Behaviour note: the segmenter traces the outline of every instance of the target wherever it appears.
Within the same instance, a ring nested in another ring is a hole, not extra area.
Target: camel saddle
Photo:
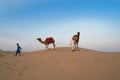
[[[55,40],[51,37],[47,37],[49,38],[46,38],[45,42],[48,44],[55,42],[53,41]]]

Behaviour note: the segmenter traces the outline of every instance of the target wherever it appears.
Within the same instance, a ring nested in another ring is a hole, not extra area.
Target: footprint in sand
[[[56,61],[57,64],[60,64],[60,61]]]
[[[48,75],[50,75],[50,72],[48,72]]]
[[[6,65],[6,62],[2,62],[0,66],[1,67],[4,65]]]
[[[15,64],[11,65],[14,67],[17,65]]]
[[[31,79],[34,80],[36,79]]]
[[[7,70],[11,71],[9,72],[13,72],[16,71],[12,68],[14,67],[9,66],[8,68],[7,66]]]
[[[23,66],[26,66],[28,64],[24,63],[23,62]]]
[[[6,68],[9,70],[11,70],[13,68],[10,66]]]
[[[25,71],[29,68],[26,66],[24,67],[23,67],[19,74],[21,77],[23,75],[24,71]]]
[[[97,63],[100,61],[98,59],[94,59],[94,62]]]
[[[16,67],[16,64],[10,65],[12,64],[8,64],[8,65],[7,69],[11,71],[9,72],[14,72],[14,70],[15,72],[14,67]]]
[[[41,63],[43,63],[43,61],[38,62]]]
[[[23,74],[22,70],[19,74],[21,77]]]
[[[14,72],[16,70],[12,69],[11,68],[11,72]]]

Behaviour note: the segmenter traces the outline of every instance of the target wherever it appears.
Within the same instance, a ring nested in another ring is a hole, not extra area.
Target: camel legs
[[[45,48],[48,49],[48,45],[45,45]]]
[[[46,49],[51,50],[48,46],[48,44],[45,45]],[[55,43],[52,43],[54,47],[54,51],[55,49]]]
[[[55,51],[55,43],[53,43],[54,49]]]
[[[75,43],[75,51],[78,50],[79,51],[78,43]]]
[[[46,49],[50,50],[50,47],[49,49],[48,44],[45,45]]]
[[[78,42],[76,45],[78,51],[79,51]]]

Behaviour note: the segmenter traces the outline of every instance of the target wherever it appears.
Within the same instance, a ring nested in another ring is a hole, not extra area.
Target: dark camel
[[[40,43],[45,44],[46,49],[50,50],[50,48],[48,48],[49,43],[50,44],[53,44],[54,48],[55,51],[55,40],[51,37],[47,38],[46,37],[45,41],[41,41],[43,40],[41,38],[37,38],[37,39]]]

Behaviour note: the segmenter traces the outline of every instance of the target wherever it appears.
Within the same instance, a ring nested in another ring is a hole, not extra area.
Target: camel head
[[[80,35],[80,32],[77,32],[78,35]]]
[[[45,44],[45,42],[44,40],[43,42],[41,38],[37,38],[37,39],[40,43]]]
[[[76,42],[80,41],[79,40],[79,38],[80,32],[76,32],[78,33],[71,38]]]
[[[37,40],[41,40],[41,38],[37,38]]]

